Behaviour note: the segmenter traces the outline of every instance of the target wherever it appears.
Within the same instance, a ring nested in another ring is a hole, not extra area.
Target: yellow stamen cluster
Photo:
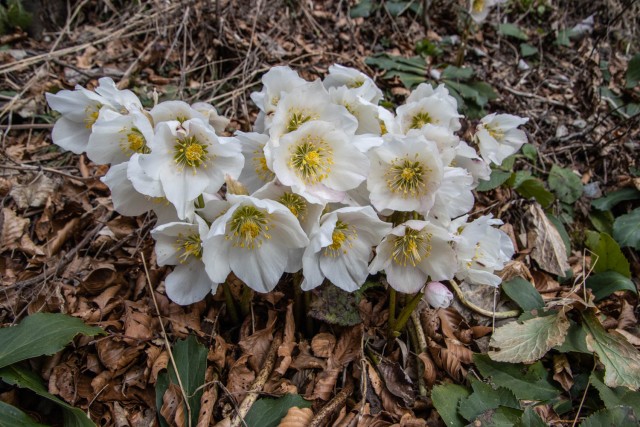
[[[380,129],[381,135],[384,135],[389,132],[388,131],[385,122],[381,120],[379,120]]]
[[[315,184],[320,182],[326,178],[331,171],[331,165],[333,165],[333,151],[329,145],[321,138],[310,136],[306,136],[296,145],[289,148],[290,156],[288,164],[291,169],[295,170],[297,175],[308,184]]]
[[[405,235],[395,237],[392,257],[395,263],[403,267],[410,265],[414,267],[419,263],[430,255],[432,248],[430,242],[432,238],[432,234],[421,230],[415,230],[410,228],[406,228]]]
[[[146,144],[146,140],[140,131],[136,128],[132,128],[130,132],[126,134],[126,138],[122,139],[120,144],[121,150],[125,153],[139,153],[146,154],[150,153],[150,150]]]
[[[414,159],[410,160],[407,155],[403,158],[395,159],[387,170],[385,174],[387,186],[392,193],[400,194],[403,198],[410,197],[419,197],[425,194],[427,190],[427,173],[431,171],[421,161],[417,160],[417,153]]]
[[[477,242],[475,246],[474,256],[473,256],[471,260],[467,262],[467,268],[471,268],[473,263],[475,262],[477,264],[481,267],[486,267],[486,265],[479,261],[483,258],[480,242]]]
[[[472,8],[475,13],[479,13],[483,10],[484,6],[484,0],[473,0]]]
[[[287,207],[296,218],[301,221],[305,218],[307,211],[307,204],[304,198],[296,194],[290,193],[284,193],[278,201],[282,204]]]
[[[308,112],[303,110],[301,111],[294,110],[290,110],[288,115],[289,119],[288,123],[286,128],[288,132],[292,132],[296,130],[303,124],[315,118]]]
[[[250,249],[253,249],[261,247],[264,239],[269,239],[272,237],[268,234],[269,228],[269,219],[266,213],[253,206],[242,206],[236,210],[233,214],[229,224],[230,233],[224,236],[228,240],[234,239],[233,246]]]
[[[177,247],[182,253],[179,257],[180,263],[184,263],[192,256],[198,259],[202,259],[202,242],[200,236],[197,234],[193,234],[186,236],[179,234],[177,241]]]
[[[174,146],[174,160],[175,162],[181,170],[187,167],[191,168],[195,174],[198,168],[201,166],[206,169],[207,163],[210,159],[207,146],[199,141],[195,136],[190,136],[182,139],[176,139],[176,143]]]
[[[255,156],[251,159],[254,166],[254,170],[259,179],[265,182],[272,181],[275,177],[275,175],[268,167],[264,153],[262,149],[253,151]]]
[[[85,117],[84,121],[86,129],[91,129],[97,120],[99,116],[99,112],[102,107],[102,104],[97,104],[92,106],[88,106],[85,110]]]
[[[411,120],[411,123],[410,128],[413,129],[421,129],[424,125],[428,124],[433,123],[433,120],[429,114],[430,113],[424,112],[426,111],[421,111],[413,116]]]
[[[502,130],[493,128],[493,127],[486,126],[485,128],[490,135],[491,136],[498,141],[502,141],[504,138],[505,134]]]
[[[338,220],[332,234],[332,243],[324,249],[324,255],[329,256],[334,258],[342,254],[347,254],[349,249],[353,246],[352,241],[357,240],[357,232],[355,228],[342,221]]]
[[[358,88],[364,85],[364,80],[362,79],[355,79],[350,82],[347,85],[348,88]]]

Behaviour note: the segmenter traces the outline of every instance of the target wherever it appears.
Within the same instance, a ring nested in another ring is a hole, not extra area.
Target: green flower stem
[[[196,208],[201,209],[205,207],[205,203],[204,199],[203,194],[200,194],[197,199],[195,204],[196,206]]]
[[[240,311],[242,316],[245,317],[250,313],[253,294],[252,289],[245,285],[243,286],[240,303]]]
[[[230,288],[228,282],[225,281],[223,284],[223,289],[225,297],[227,311],[231,320],[235,325],[239,325],[239,318],[234,299]]]
[[[392,333],[397,336],[403,330],[407,323],[412,313],[416,308],[422,298],[423,294],[422,292],[419,292],[414,295],[404,307],[397,318],[393,326]]]

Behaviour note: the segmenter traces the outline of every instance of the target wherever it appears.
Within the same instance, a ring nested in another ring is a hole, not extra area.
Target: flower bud
[[[438,308],[447,308],[452,303],[453,295],[446,286],[439,282],[431,282],[427,284],[425,291],[424,298],[431,307]]]

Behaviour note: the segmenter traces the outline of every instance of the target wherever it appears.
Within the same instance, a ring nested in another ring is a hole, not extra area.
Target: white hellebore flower
[[[158,265],[176,265],[175,269],[165,278],[165,284],[167,295],[171,300],[181,305],[187,305],[203,300],[209,292],[215,293],[218,283],[211,281],[205,270],[205,266],[202,260],[202,241],[209,231],[206,222],[196,215],[196,224],[181,222],[173,222],[158,226],[150,232],[156,241],[155,248]]]
[[[490,180],[491,169],[488,163],[480,157],[474,148],[470,146],[464,141],[460,141],[458,145],[455,148],[455,156],[451,164],[465,169],[470,173],[473,178],[473,187],[475,188],[478,184],[480,180]]]
[[[367,187],[370,192],[371,203],[379,212],[388,209],[400,211],[416,211],[425,215],[434,204],[436,192],[441,184],[443,173],[443,166],[437,146],[433,141],[426,140],[421,134],[413,133],[407,136],[397,135],[390,135],[386,138],[384,144],[369,151],[371,168],[367,181]]]
[[[467,217],[466,215],[451,223],[450,229],[458,234],[453,241],[458,261],[458,270],[455,274],[457,278],[473,284],[485,284],[493,286],[498,286],[502,280],[493,272],[502,268],[511,259],[515,251],[511,240],[507,234],[492,226],[502,224],[501,220],[492,218],[492,216],[483,216],[470,223],[466,223]]]
[[[336,104],[344,106],[347,110],[359,123],[355,134],[367,134],[380,135],[382,129],[378,115],[378,106],[365,100],[344,86],[336,88],[330,88],[329,93],[333,102]]]
[[[405,104],[397,108],[397,119],[401,132],[406,134],[412,129],[420,130],[424,126],[428,124],[445,128],[452,132],[458,131],[461,127],[459,119],[461,116],[458,112],[456,99],[451,97],[444,86],[439,87],[434,90],[429,84],[421,84],[407,100]]]
[[[381,270],[385,271],[389,285],[398,291],[405,293],[414,293],[419,291],[428,280],[444,280],[453,279],[457,266],[455,253],[450,244],[451,236],[447,230],[437,224],[427,221],[411,220],[394,228],[390,232],[382,241],[378,247],[376,256],[369,267],[369,271],[373,274]]]
[[[140,112],[133,112],[127,115],[120,114],[108,109],[102,109],[97,120],[93,126],[93,130],[90,136],[86,150],[88,158],[97,164],[111,164],[115,165],[126,161],[135,153],[148,153],[149,149],[147,145],[153,138],[153,127],[146,115]]]
[[[474,204],[473,185],[473,177],[466,169],[455,167],[445,167],[441,186],[439,188],[436,193],[434,205],[428,214],[437,219],[444,224],[448,223],[451,218],[456,218],[468,212],[472,209]]]
[[[258,108],[264,113],[268,115],[274,112],[282,96],[287,93],[292,92],[297,88],[306,84],[308,82],[300,77],[298,73],[287,66],[277,66],[271,68],[267,73],[263,75],[261,79],[263,84],[263,89],[259,92],[253,92],[250,96]]]
[[[446,286],[439,282],[431,282],[427,284],[425,289],[424,298],[431,307],[436,308],[446,308],[450,306],[453,299],[453,295],[449,289]]]
[[[279,203],[269,200],[261,200],[250,196],[226,195],[231,207],[213,223],[203,247],[203,259],[209,277],[215,282],[221,283],[225,281],[229,273],[233,271],[235,275],[251,288],[259,292],[270,292],[275,287],[286,268],[290,249],[304,247],[310,242],[297,220],[288,208]]]
[[[206,123],[198,119],[192,119],[183,122],[175,121],[162,122],[157,125],[155,136],[149,144],[151,153],[139,155],[139,163],[144,173],[152,179],[159,180],[165,197],[175,206],[180,218],[185,218],[187,206],[203,192],[216,193],[224,183],[226,174],[236,179],[240,173],[245,160],[240,153],[240,146],[230,139],[222,139],[217,137],[213,129]],[[135,187],[140,189],[136,182],[137,176],[130,175]],[[147,194],[154,197],[159,194]]]
[[[507,0],[470,0],[469,7],[469,12],[471,17],[476,23],[480,23],[484,21],[488,15],[492,7],[498,4],[504,3]]]
[[[355,188],[366,179],[369,168],[369,161],[366,155],[360,152],[354,145],[350,144],[348,135],[330,123],[322,121],[313,121],[303,124],[297,129],[283,136],[280,140],[279,146],[270,148],[270,154],[273,170],[281,183],[291,187],[295,193],[299,194],[312,203],[321,204],[329,202],[338,202],[344,199],[347,190]]]
[[[208,118],[209,124],[213,127],[217,134],[222,134],[231,121],[227,117],[220,116],[218,112],[214,106],[208,103],[204,102],[198,102],[191,105],[191,107]]]
[[[321,285],[325,277],[335,285],[348,292],[352,292],[360,288],[368,276],[368,263],[372,255],[372,248],[378,244],[386,233],[391,229],[391,225],[380,220],[374,210],[369,206],[363,207],[346,207],[323,215],[319,228],[312,234],[310,244],[306,249],[302,258],[304,279],[301,285],[303,290],[309,290]]]
[[[209,112],[201,108],[199,110],[182,101],[164,101],[154,106],[149,113],[152,116],[155,126],[162,122],[173,121],[178,121],[181,123],[193,119],[197,119],[201,120],[205,123],[209,123]]]
[[[327,89],[331,88],[346,87],[352,92],[366,101],[377,105],[383,97],[382,91],[378,88],[370,77],[356,69],[343,66],[338,64],[334,64],[328,68],[329,73],[324,79],[323,84]]]
[[[488,162],[488,160],[500,166],[505,158],[517,152],[527,140],[525,132],[516,128],[526,123],[529,119],[507,114],[498,114],[494,113],[484,117],[478,125],[475,138],[479,146],[481,156]]]
[[[252,193],[274,179],[275,175],[267,163],[264,148],[269,139],[268,135],[255,132],[244,133],[240,131],[236,131],[234,136],[240,144],[242,153],[245,159],[245,163],[242,171],[238,179],[239,182],[246,186],[247,190]]]

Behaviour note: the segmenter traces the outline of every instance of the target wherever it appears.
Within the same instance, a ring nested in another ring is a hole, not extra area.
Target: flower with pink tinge
[[[446,286],[439,282],[431,282],[427,284],[425,289],[424,298],[431,307],[436,308],[446,308],[450,306],[453,299],[453,295],[450,291]]]

